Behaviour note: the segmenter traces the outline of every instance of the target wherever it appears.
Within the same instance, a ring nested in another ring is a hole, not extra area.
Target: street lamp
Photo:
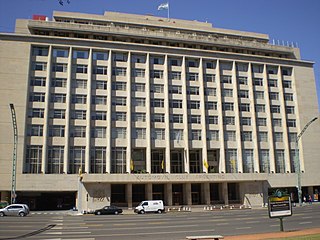
[[[299,140],[302,136],[306,130],[309,126],[311,124],[319,118],[317,117],[315,117],[307,123],[304,127],[302,131],[298,134],[295,143],[295,162],[297,174],[297,181],[298,185],[297,186],[298,194],[299,206],[302,206],[302,201],[301,196],[302,198],[301,181],[301,173],[299,157],[298,148],[298,142]]]

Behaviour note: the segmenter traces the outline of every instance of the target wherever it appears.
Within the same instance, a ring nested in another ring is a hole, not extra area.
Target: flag
[[[162,160],[161,164],[161,168],[163,171],[164,167],[164,160]]]
[[[209,166],[208,162],[205,160],[204,161],[204,165],[208,171]]]
[[[131,158],[130,165],[130,170],[133,171],[134,169],[134,164],[132,159]]]
[[[168,10],[169,8],[169,3],[167,2],[168,3],[163,3],[159,5],[157,10],[159,11],[160,10]]]

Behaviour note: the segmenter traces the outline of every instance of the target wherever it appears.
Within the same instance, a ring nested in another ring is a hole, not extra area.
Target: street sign
[[[268,203],[269,217],[272,218],[277,218],[291,216],[292,214],[292,210],[291,199],[289,195],[281,195],[281,194],[278,196],[269,196],[268,201],[269,205]]]

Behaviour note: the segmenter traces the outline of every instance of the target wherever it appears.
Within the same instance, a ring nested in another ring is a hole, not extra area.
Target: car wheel
[[[101,215],[101,212],[99,211],[98,210],[97,215]]]
[[[114,214],[117,215],[120,213],[117,211],[115,211]]]
[[[145,214],[145,211],[143,210],[140,211],[141,214]]]
[[[25,215],[25,213],[24,212],[20,212],[19,215],[20,217],[24,217]]]
[[[0,212],[0,217],[1,217],[5,216],[3,212]]]
[[[160,214],[163,212],[160,210],[160,209],[156,212]]]

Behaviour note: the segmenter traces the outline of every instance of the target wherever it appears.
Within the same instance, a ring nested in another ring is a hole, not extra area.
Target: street
[[[180,212],[160,214],[149,214],[141,215],[129,214],[106,216],[96,216],[92,215],[72,216],[62,215],[58,213],[42,213],[32,214],[26,217],[4,217],[0,218],[0,240],[9,239],[21,239],[25,238],[36,239],[110,239],[114,240],[139,239],[148,239],[157,240],[164,239],[181,240],[190,235],[209,235],[216,234],[225,236],[256,233],[275,232],[279,231],[279,219],[271,219],[269,218],[267,209],[258,209],[254,210],[226,210],[187,212]],[[293,208],[293,216],[284,219],[284,230],[288,231],[320,227],[320,204],[314,204]]]

